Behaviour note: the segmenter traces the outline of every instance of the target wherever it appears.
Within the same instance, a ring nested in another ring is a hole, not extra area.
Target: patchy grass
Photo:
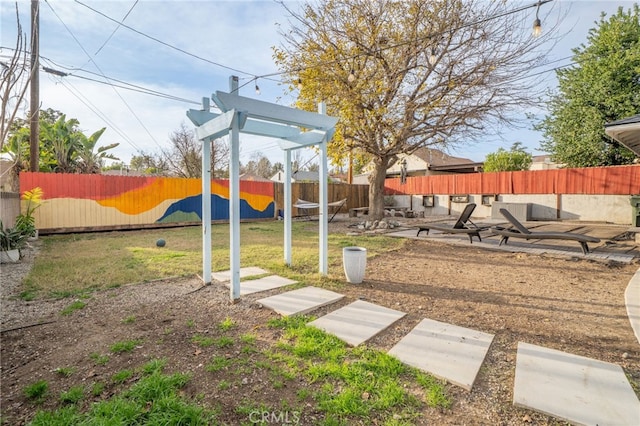
[[[81,301],[75,301],[65,308],[59,313],[62,315],[70,315],[74,312],[78,310],[83,309],[86,305],[86,303]]]
[[[59,367],[55,369],[54,368],[54,372],[64,377],[68,377],[72,375],[75,371],[75,368],[71,367]]]
[[[206,425],[217,424],[217,410],[202,408],[195,403],[180,395],[180,390],[189,382],[189,376],[184,374],[165,375],[158,372],[154,372],[149,375],[143,377],[127,390],[113,396],[107,400],[96,402],[85,412],[80,412],[75,405],[65,406],[53,411],[39,411],[30,424],[36,426],[83,424],[113,424],[123,425],[127,424],[184,425]],[[74,404],[83,398],[84,390],[80,387],[75,387],[61,395],[62,402]]]
[[[43,380],[39,380],[41,381],[36,382],[25,387],[23,391],[24,395],[29,399],[36,402],[42,402],[47,393],[49,385],[47,381]]]
[[[102,355],[94,352],[90,354],[90,358],[94,361],[96,365],[103,365],[107,364],[109,360],[109,356],[105,355]]]
[[[118,354],[116,353],[131,352],[137,346],[143,343],[139,340],[126,340],[125,341],[121,341],[114,343],[110,348],[110,352]]]
[[[306,326],[311,317],[299,316],[291,318],[280,318],[269,322],[269,326],[284,329],[285,333],[271,355],[272,360],[277,361],[288,368],[291,373],[304,375],[309,382],[321,384],[320,389],[313,394],[319,408],[326,413],[329,424],[349,423],[349,419],[356,418],[370,420],[381,417],[388,421],[400,419],[410,420],[417,416],[421,402],[407,390],[409,383],[417,381],[425,392],[425,402],[432,407],[448,408],[450,403],[440,382],[402,363],[397,359],[385,353],[362,346],[351,349],[339,339],[316,328]],[[279,382],[275,381],[274,388],[280,386]],[[391,418],[385,413],[394,412]],[[302,394],[305,398],[310,395]]]
[[[202,264],[201,229],[197,226],[188,227],[120,232],[71,234],[44,236],[39,256],[35,260],[33,267],[22,284],[23,288],[21,296],[25,301],[41,297],[55,297],[86,296],[87,292],[164,278],[201,274]],[[293,251],[292,256],[293,268],[287,267],[283,261],[282,245],[273,241],[284,241],[283,224],[279,221],[241,224],[241,264],[250,264],[296,280],[304,278],[308,285],[317,284],[324,279],[317,275],[318,255],[318,232],[310,228],[306,222],[293,222],[292,239]],[[334,275],[336,284],[340,283],[342,247],[362,244],[362,237],[329,234],[328,238],[329,250],[329,281]],[[212,270],[229,269],[229,247],[220,245],[220,241],[229,241],[229,228],[227,224],[212,225]],[[399,248],[406,242],[402,239],[379,236],[367,236],[366,243],[369,256]],[[159,237],[167,241],[167,247],[160,249],[154,244]]]

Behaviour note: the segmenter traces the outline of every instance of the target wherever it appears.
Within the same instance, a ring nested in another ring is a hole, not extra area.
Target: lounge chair
[[[472,213],[476,207],[476,203],[469,203],[465,208],[453,226],[449,226],[442,224],[431,223],[420,226],[416,236],[419,236],[422,231],[426,231],[427,235],[431,229],[440,231],[440,232],[452,234],[467,234],[472,244],[472,237],[475,236],[481,241],[480,231],[487,229],[479,227],[473,223],[470,219]]]
[[[493,231],[502,236],[499,245],[507,244],[509,237],[522,238],[527,240],[534,239],[552,239],[576,241],[580,243],[583,254],[589,253],[588,242],[596,243],[601,241],[598,238],[578,233],[564,232],[531,231],[516,219],[508,210],[501,208],[500,212],[511,224],[512,228],[504,228],[497,226],[492,228]]]
[[[298,209],[304,211],[303,217],[304,216],[310,217],[308,210],[317,209],[319,208],[319,203],[307,201],[301,199],[297,199],[296,203],[292,206]],[[337,207],[333,214],[328,221],[329,223],[333,220],[336,215],[347,202],[347,197],[341,200],[328,203],[327,206],[328,208],[333,207]]]

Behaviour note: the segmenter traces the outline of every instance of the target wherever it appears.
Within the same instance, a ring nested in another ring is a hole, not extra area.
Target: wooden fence
[[[624,195],[640,194],[640,165],[589,168],[580,168],[530,171],[485,173],[408,177],[404,184],[397,178],[385,180],[385,194],[391,195],[444,194],[454,195],[477,194],[591,194]]]
[[[44,191],[43,203],[35,212],[36,225],[42,234],[55,233],[126,229],[136,229],[201,223],[202,191],[201,179],[189,179],[179,178],[39,173],[23,172],[20,176],[20,194],[39,186]],[[242,220],[274,219],[278,211],[283,209],[283,184],[271,182],[240,181],[240,215]],[[345,212],[351,207],[359,207],[368,204],[368,185],[344,185],[330,184],[328,190],[329,202],[347,198],[347,203],[341,210]],[[229,188],[227,180],[213,180],[211,188],[212,221],[225,221],[229,220]],[[294,183],[292,187],[292,198],[317,202],[319,185],[315,183]],[[302,214],[294,208],[293,215]]]
[[[20,193],[40,186],[44,193],[44,202],[35,214],[37,226],[43,234],[47,233],[146,228],[201,223],[201,179],[38,173],[23,172],[20,176]],[[607,167],[514,172],[444,175],[407,178],[404,184],[398,178],[385,180],[385,195],[414,195],[445,194],[454,195],[477,194],[596,194],[627,195],[640,194],[640,165]],[[270,182],[240,181],[241,219],[273,219],[284,207],[283,184]],[[347,202],[339,211],[346,212],[351,208],[368,206],[368,185],[328,184],[328,201],[333,202],[346,198]],[[212,180],[212,220],[225,222],[229,216],[228,199],[229,195],[228,180]],[[318,202],[319,183],[293,183],[292,188],[292,200],[301,199],[312,202]],[[292,214],[297,216],[305,213],[294,208]]]

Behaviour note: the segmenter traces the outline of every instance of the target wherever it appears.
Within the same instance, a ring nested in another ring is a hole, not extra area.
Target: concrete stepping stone
[[[240,269],[240,279],[252,276],[261,275],[269,272],[257,267],[245,267]],[[229,269],[225,271],[213,272],[212,274],[212,278],[220,282],[225,282],[231,280],[231,273]]]
[[[620,366],[547,348],[519,342],[517,352],[514,394],[514,405],[532,409],[576,424],[595,425],[640,425],[640,403]]]
[[[423,319],[415,328],[395,345],[388,353],[398,358],[403,362],[470,391],[490,346],[494,335],[429,319]]]
[[[300,314],[304,314],[342,299],[345,295],[319,288],[310,286],[261,299],[257,302],[271,309],[284,316]]]
[[[356,346],[364,342],[382,331],[407,314],[405,313],[364,301],[358,300],[344,307],[332,312],[307,324],[321,329],[336,336],[350,345]]]
[[[265,277],[252,280],[240,281],[240,295],[246,295],[269,290],[293,284],[297,283],[297,281],[275,275]],[[228,282],[224,284],[228,287],[230,287],[230,283]]]

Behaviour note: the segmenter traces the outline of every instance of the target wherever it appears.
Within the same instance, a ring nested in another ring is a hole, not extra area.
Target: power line
[[[247,82],[239,86],[238,90],[259,79],[270,79],[270,77],[280,76],[292,73],[348,61],[366,55],[363,53],[357,54],[347,57],[319,63],[305,67],[292,70],[274,72],[261,75],[257,75],[240,70],[202,57],[170,44],[127,25],[83,3],[79,0],[75,0],[75,2],[104,17],[142,36],[187,55],[216,66],[249,76]],[[421,40],[429,39],[434,37],[484,23],[529,9],[538,7],[555,0],[540,0],[535,3],[523,6],[495,15],[484,18],[480,20],[465,24],[455,28],[417,38],[416,40]],[[379,48],[374,52],[381,52],[413,43],[415,40],[408,40],[388,46]]]
[[[45,0],[50,9],[67,30],[82,50],[102,75],[105,78],[107,78],[97,64],[91,57],[75,35],[64,22],[55,11],[51,5],[48,0]],[[114,91],[132,114],[138,122],[157,146],[162,149],[161,145],[160,145],[135,112],[126,101],[114,86],[112,85]]]
[[[144,152],[133,142],[134,141],[130,138],[96,106],[88,99],[76,88],[70,83],[64,81],[60,78],[60,83],[75,97],[90,110],[97,116],[103,120],[121,137],[129,144],[138,152],[142,154]]]
[[[467,23],[455,28],[442,31],[438,33],[433,33],[420,37],[379,48],[373,51],[373,53],[380,53],[384,51],[408,45],[417,41],[429,39],[466,28],[484,23],[496,19],[520,12],[534,7],[538,8],[543,5],[555,0],[540,0],[533,4],[527,5],[492,16],[487,17],[477,21]],[[258,79],[263,79],[269,77],[280,76],[285,74],[289,74],[293,72],[298,72],[340,63],[364,56],[371,55],[367,53],[359,53],[354,55],[330,61],[327,61],[292,70],[268,73],[263,75],[255,76],[245,84],[239,86],[238,90],[243,87]]]
[[[238,69],[231,67],[222,64],[205,58],[170,44],[136,29],[116,20],[105,14],[85,4],[78,0],[75,0],[75,2],[102,16],[107,19],[144,37],[189,56],[222,68],[242,74],[249,75],[253,75],[252,73],[248,73]]]
[[[120,27],[122,25],[120,24],[119,23],[110,35],[95,53],[94,56],[97,56],[100,51],[102,50],[115,34]],[[134,4],[131,7],[122,19],[123,23],[129,15],[133,10],[138,3],[139,0],[135,0]]]

